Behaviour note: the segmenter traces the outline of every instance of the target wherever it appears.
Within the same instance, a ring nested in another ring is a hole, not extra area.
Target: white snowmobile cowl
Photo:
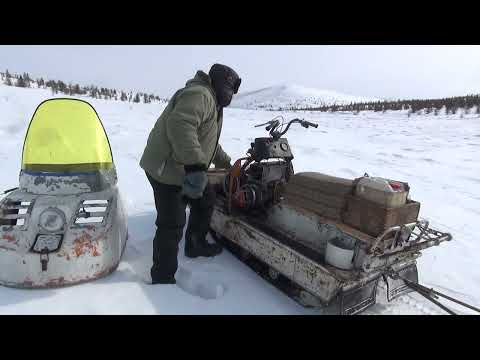
[[[91,280],[107,275],[116,269],[124,251],[128,235],[125,212],[117,186],[117,176],[107,135],[99,118],[93,107],[85,101],[73,99],[51,99],[40,104],[34,113],[27,132],[23,149],[19,188],[0,201],[0,285],[31,288],[64,286]]]

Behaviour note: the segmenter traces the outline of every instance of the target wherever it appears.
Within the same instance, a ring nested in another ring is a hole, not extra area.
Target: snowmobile
[[[124,251],[128,235],[125,210],[117,186],[117,176],[109,141],[104,128],[94,108],[86,101],[74,99],[57,98],[44,101],[37,108],[30,122],[24,142],[18,187],[4,192],[5,197],[0,200],[0,285],[23,288],[46,288],[70,285],[100,278],[109,274],[116,269]]]
[[[212,236],[263,277],[304,306],[319,308],[328,314],[358,314],[376,303],[377,289],[380,279],[385,282],[387,302],[414,290],[420,291],[416,262],[423,250],[452,239],[451,234],[432,229],[427,220],[418,219],[420,204],[410,199],[408,183],[387,180],[400,190],[386,193],[370,187],[368,174],[358,179],[345,179],[314,172],[294,173],[292,162],[294,157],[287,139],[283,137],[292,124],[297,123],[306,128],[319,126],[301,119],[292,119],[283,131],[284,123],[274,119],[258,126],[265,126],[270,136],[256,138],[247,152],[247,156],[236,161],[231,170],[208,169],[209,180],[216,188],[217,198],[210,226]]]

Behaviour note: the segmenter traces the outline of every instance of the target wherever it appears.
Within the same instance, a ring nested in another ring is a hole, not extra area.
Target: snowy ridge
[[[236,108],[276,110],[306,108],[337,104],[337,105],[371,101],[378,101],[378,99],[350,95],[339,93],[334,91],[311,88],[304,87],[299,85],[291,84],[285,84],[281,85],[268,87],[253,91],[239,94],[235,96],[230,107]]]

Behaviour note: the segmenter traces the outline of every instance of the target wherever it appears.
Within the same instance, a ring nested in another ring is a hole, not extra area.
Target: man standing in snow
[[[186,219],[185,211],[187,203],[190,207],[190,215],[185,237],[185,256],[193,258],[200,256],[212,257],[222,252],[219,244],[211,244],[206,241],[215,200],[215,193],[207,178],[207,170],[212,163],[218,168],[230,168],[230,158],[223,150],[218,142],[222,128],[223,108],[229,105],[234,94],[238,92],[241,80],[235,71],[226,65],[214,64],[207,75],[204,71],[198,71],[193,79],[189,80],[184,87],[175,93],[157,121],[149,136],[140,164],[144,170],[153,189],[157,213],[156,225],[157,229],[153,243],[153,263],[151,274],[153,284],[174,284],[177,267],[178,244],[181,240]]]

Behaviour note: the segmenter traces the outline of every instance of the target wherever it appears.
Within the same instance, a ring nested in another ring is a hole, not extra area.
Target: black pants
[[[157,213],[156,224],[157,228],[153,244],[153,265],[151,269],[152,281],[167,281],[173,279],[178,266],[178,245],[182,237],[184,227],[186,220],[186,216],[185,212],[187,204],[190,206],[190,214],[185,239],[185,248],[191,247],[191,235],[193,234],[200,239],[204,239],[208,232],[215,202],[215,192],[212,186],[208,183],[201,198],[193,200],[187,200],[182,198],[181,191],[181,187],[159,183],[147,173],[147,177],[152,187],[154,195]]]

